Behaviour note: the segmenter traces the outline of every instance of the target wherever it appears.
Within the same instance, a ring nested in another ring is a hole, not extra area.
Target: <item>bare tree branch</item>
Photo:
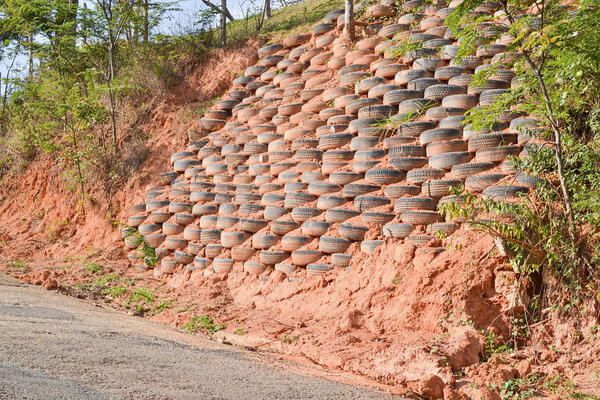
[[[217,6],[208,0],[202,0],[202,2],[214,10],[226,16],[230,21],[234,21],[235,20],[226,6],[222,11],[221,8]]]

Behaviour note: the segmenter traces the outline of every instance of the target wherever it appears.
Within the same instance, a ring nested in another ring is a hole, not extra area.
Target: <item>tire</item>
[[[210,258],[208,259],[213,259],[221,254],[223,250],[223,246],[219,244],[212,244],[205,246],[205,257]]]
[[[276,65],[286,57],[283,55],[269,55],[260,60],[260,64],[263,65],[271,67]],[[271,71],[267,71],[262,74],[260,78],[263,79],[263,78],[265,74],[270,72]]]
[[[414,225],[429,225],[435,222],[441,221],[441,215],[435,211],[421,210],[410,210],[402,212],[401,216],[402,222]]]
[[[371,78],[362,79],[355,84],[355,93],[361,95],[367,93],[370,89],[385,83],[385,79],[378,77],[369,77]]]
[[[258,193],[238,193],[235,197],[233,203],[237,205],[242,205],[247,203],[251,203],[256,204],[260,202],[262,198],[262,195]]]
[[[311,182],[308,186],[308,193],[313,194],[311,195],[319,196],[340,191],[343,188],[339,185],[323,182]]]
[[[268,70],[268,67],[263,65],[253,65],[255,66],[251,66],[247,67],[244,73],[245,76],[259,77],[260,75]]]
[[[300,149],[295,152],[294,161],[298,162],[305,161],[322,161],[323,151],[319,149]]]
[[[292,210],[291,215],[292,219],[297,222],[304,222],[311,218],[319,216],[323,212],[317,208],[303,207],[296,207]]]
[[[402,185],[394,185],[388,186],[384,189],[384,195],[389,198],[399,198],[403,197],[407,195],[411,196],[415,196],[420,193],[420,189],[418,186]]]
[[[426,145],[430,143],[441,141],[451,140],[456,139],[462,139],[462,132],[457,129],[440,128],[436,129],[432,129],[422,132],[419,138],[420,145]]]
[[[320,196],[317,201],[317,208],[321,210],[327,210],[331,208],[339,207],[345,204],[347,200],[343,197],[337,196]]]
[[[291,210],[297,207],[307,204],[311,203],[317,200],[317,197],[311,194],[307,193],[299,192],[293,193],[287,193],[285,197],[284,206],[286,209]]]
[[[375,208],[391,204],[391,202],[388,198],[384,197],[366,195],[363,195],[355,197],[354,202],[354,207],[361,211],[365,211],[372,208]]]
[[[451,193],[450,187],[457,187],[462,184],[462,180],[450,179],[443,179],[441,180],[430,180],[423,183],[422,188],[422,193],[423,195],[431,197],[435,199],[439,199]]]
[[[492,186],[485,189],[482,193],[485,198],[490,198],[496,200],[509,200],[517,197],[521,193],[525,194],[529,192],[529,188],[522,186],[518,186],[514,185],[512,186]]]
[[[203,215],[205,216],[201,216],[199,223],[199,227],[203,230],[216,227],[217,218],[219,218],[215,215]]]
[[[365,180],[370,183],[377,185],[386,185],[400,182],[405,179],[406,174],[401,171],[394,169],[381,169],[376,168],[368,170],[365,174]]]
[[[277,219],[290,212],[289,211],[289,210],[283,207],[271,206],[266,206],[264,212],[264,216],[265,220],[270,221],[276,220]]]
[[[349,161],[353,159],[354,158],[354,154],[355,153],[350,150],[330,150],[323,153],[323,161],[325,162],[342,161]]]
[[[166,237],[164,240],[164,247],[169,250],[182,250],[186,248],[187,246],[187,242],[185,239],[179,238]]]
[[[457,178],[462,180],[466,179],[471,176],[487,171],[495,167],[495,164],[490,162],[472,162],[454,166],[451,170],[452,175]]]
[[[362,99],[357,99],[352,101],[346,105],[345,110],[346,114],[353,115],[357,115],[360,109],[369,106],[380,104],[382,100],[375,98],[364,98]]]
[[[431,39],[423,42],[421,46],[425,48],[438,49],[444,46],[450,45],[454,42],[450,39],[441,38],[437,38],[435,39]]]
[[[380,37],[386,39],[390,39],[397,33],[406,31],[410,29],[409,25],[405,24],[391,24],[383,27],[379,30],[378,35]]]
[[[344,87],[347,87],[355,85],[355,84],[363,79],[368,78],[371,76],[369,72],[349,72],[342,75],[341,75],[339,84]]]
[[[349,266],[353,256],[346,254],[339,253],[335,253],[331,255],[331,261],[333,266],[336,267],[347,267]]]
[[[428,157],[451,152],[458,152],[467,150],[467,143],[463,140],[457,139],[459,140],[450,140],[432,143],[429,143],[426,148],[426,153]]]
[[[486,91],[494,89],[507,89],[510,87],[510,83],[504,81],[489,79],[482,85],[478,86],[469,85],[468,89],[468,93],[471,94],[479,95]]]
[[[365,195],[365,194],[380,190],[381,186],[369,184],[359,184],[349,183],[351,184],[346,184],[343,188],[342,192],[344,197],[349,198],[355,198],[356,196]]]
[[[404,239],[414,231],[414,226],[410,224],[385,224],[382,229],[382,233],[384,237],[399,239]]]
[[[174,202],[170,202],[168,211],[171,213],[188,212],[192,210],[192,204],[186,203]]]
[[[460,86],[443,84],[437,84],[428,87],[424,92],[424,97],[430,99],[441,100],[448,96],[462,94],[466,94],[466,89]]]
[[[469,152],[454,152],[450,153],[446,153],[433,156],[429,158],[429,165],[434,168],[442,169],[446,170],[450,170],[453,166],[466,163],[470,161],[472,156]]]
[[[350,150],[356,151],[365,149],[369,149],[375,146],[380,142],[380,138],[370,136],[372,137],[353,137],[350,142]]]
[[[461,74],[463,75],[458,75],[453,77],[448,80],[448,84],[460,86],[466,88],[471,84],[473,78],[473,74]]]
[[[425,245],[434,238],[433,236],[429,235],[412,235],[405,238],[405,241],[411,243],[416,246],[420,246]]]
[[[149,214],[148,219],[151,222],[156,224],[160,224],[167,221],[167,220],[171,218],[172,214],[168,212],[160,212],[156,211]],[[130,221],[129,220],[129,225],[133,226]],[[145,219],[145,214],[144,217]]]
[[[317,36],[322,35],[330,31],[335,27],[334,24],[330,23],[323,23],[315,25],[310,32],[314,35],[312,36]]]
[[[343,109],[337,108],[328,108],[321,110],[319,113],[319,117],[324,119],[327,120],[330,118],[341,115],[344,115],[345,111]],[[332,125],[328,123],[327,123],[325,124]]]
[[[251,247],[235,247],[231,249],[231,258],[235,261],[246,261],[248,260],[254,255],[255,249]]]
[[[388,149],[388,150],[392,148],[409,144],[413,145],[415,141],[415,137],[405,136],[393,136],[391,137],[385,138],[383,141],[383,145],[384,149]]]
[[[438,122],[445,118],[449,116],[457,116],[464,115],[468,110],[460,108],[440,107],[435,107],[427,110],[425,115],[425,119]]]
[[[459,225],[455,223],[451,222],[437,222],[439,223],[434,223],[427,226],[427,232],[431,234],[434,234],[438,232],[446,235],[450,235],[454,233],[455,231],[459,229]]]
[[[508,145],[506,146],[502,146],[490,148],[481,149],[476,152],[475,159],[479,162],[490,162],[499,163],[503,161],[510,156],[518,156],[521,151],[521,147],[517,145]]]
[[[256,77],[252,76],[242,76],[237,78],[233,81],[233,85],[242,85],[244,86],[254,81]],[[234,106],[240,102],[236,100],[236,104],[234,104]],[[228,109],[231,110],[232,107]],[[226,101],[230,101],[228,100],[223,100]]]
[[[233,260],[231,259],[219,258],[215,258],[213,261],[213,269],[215,273],[221,273],[226,274],[231,272],[233,268]]]
[[[432,74],[428,71],[416,69],[405,69],[396,73],[394,80],[395,84],[400,85],[408,85],[412,81],[416,79],[427,78],[432,77]]]
[[[268,265],[274,265],[282,262],[291,255],[287,252],[281,251],[277,251],[261,250],[259,254],[259,260],[261,264]]]
[[[351,243],[349,240],[342,238],[338,238],[326,236],[321,236],[319,239],[319,250],[324,253],[329,254],[338,253],[342,253],[347,250]]]
[[[371,105],[360,108],[358,112],[358,118],[372,118],[376,120],[383,120],[391,116],[396,113],[396,106],[377,104],[375,105]]]
[[[389,222],[395,218],[396,214],[392,213],[373,211],[367,211],[361,214],[361,218],[363,222],[380,224],[384,224]]]
[[[324,181],[327,177],[323,174],[319,172],[311,171],[306,171],[302,173],[301,177],[301,181],[306,184],[310,184],[312,182],[320,182]]]
[[[279,235],[284,235],[300,227],[300,224],[294,221],[282,221],[276,220],[271,222],[270,227],[272,233]]]
[[[292,264],[299,266],[306,266],[310,264],[314,263],[323,257],[323,253],[318,250],[296,250],[291,253]]]
[[[500,96],[505,93],[509,91],[505,89],[493,89],[491,90],[487,90],[482,92],[479,97],[481,107],[482,106],[488,106],[493,105],[496,97]]]
[[[411,170],[420,168],[426,165],[429,160],[425,157],[404,157],[400,158],[394,158],[389,160],[391,165],[395,168],[403,171],[407,172]]]
[[[405,211],[412,210],[425,210],[436,211],[436,202],[434,199],[427,197],[406,197],[404,198],[400,198],[395,201],[394,208],[394,213],[401,213]]]
[[[360,211],[353,210],[349,209],[337,208],[331,208],[325,211],[325,220],[330,223],[343,222],[349,219],[360,215]]]
[[[465,189],[471,192],[477,193],[481,192],[487,188],[496,184],[505,177],[505,174],[499,173],[488,173],[486,174],[480,174],[468,177],[465,181]]]
[[[368,254],[372,254],[376,249],[382,245],[383,245],[384,241],[382,240],[368,240],[366,241],[362,241],[361,244],[361,252]]]
[[[424,92],[428,87],[436,85],[441,83],[435,78],[420,78],[410,81],[407,85],[407,89],[412,90],[418,90]]]
[[[443,60],[439,58],[431,57],[421,57],[423,58],[418,58],[413,61],[412,69],[422,69],[431,72],[435,72],[436,69],[442,65]]]
[[[221,215],[217,217],[216,225],[217,229],[223,230],[226,229],[236,226],[239,221],[239,218],[237,217],[222,215]],[[185,236],[185,232],[184,230],[184,234]]]
[[[369,229],[368,227],[353,225],[349,223],[341,223],[338,229],[339,234],[343,238],[352,241],[360,241],[364,240],[364,238]]]
[[[239,229],[245,232],[255,233],[266,227],[269,223],[265,220],[246,218],[241,218],[238,224]]]
[[[438,125],[430,121],[415,121],[413,122],[408,122],[401,125],[398,129],[398,135],[402,136],[413,137],[419,137],[423,131],[434,129]]]
[[[477,152],[478,150],[497,147],[503,145],[513,144],[517,142],[517,135],[511,133],[494,132],[473,136],[468,139],[468,150],[471,152]]]
[[[333,266],[328,264],[318,264],[314,263],[306,266],[306,270],[308,275],[321,275],[325,274],[330,271],[333,270]]]
[[[375,76],[387,79],[391,79],[395,77],[398,72],[408,69],[405,64],[390,64],[381,66],[375,70]]]
[[[347,133],[335,133],[331,134],[322,135],[319,139],[319,149],[323,150],[334,149],[342,147],[351,141],[354,137],[354,135]]]
[[[329,182],[340,185],[346,185],[348,184],[364,178],[364,174],[357,173],[353,172],[341,171],[339,172],[334,172],[329,175]]]
[[[383,104],[396,106],[403,102],[407,100],[423,98],[423,92],[418,90],[397,89],[399,90],[393,90],[389,91],[383,95]]]
[[[527,174],[522,172],[517,174],[516,179],[519,183],[525,186],[533,188],[536,188],[547,183],[549,183],[544,179],[540,178],[533,175]]]

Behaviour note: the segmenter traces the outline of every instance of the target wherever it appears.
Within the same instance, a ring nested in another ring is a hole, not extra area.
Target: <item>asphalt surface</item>
[[[357,387],[302,373],[304,367],[215,343],[203,337],[186,335],[171,327],[119,312],[99,308],[80,300],[21,283],[0,274],[0,399],[244,399],[399,399],[388,394]]]

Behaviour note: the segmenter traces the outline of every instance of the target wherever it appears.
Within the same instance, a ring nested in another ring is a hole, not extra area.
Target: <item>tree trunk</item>
[[[353,42],[355,38],[355,34],[354,11],[354,5],[353,0],[345,0],[345,30],[347,35]]]
[[[266,20],[270,18],[271,16],[271,0],[265,0],[264,9],[264,20]]]
[[[143,0],[143,7],[142,11],[143,17],[143,42],[146,43],[148,42],[149,32],[149,4],[148,0]]]
[[[106,79],[109,96],[109,100],[111,116],[112,131],[113,141],[113,155],[117,153],[118,148],[117,139],[117,131],[115,111],[114,102],[114,98],[111,85],[111,79]]]
[[[226,16],[227,4],[226,0],[221,0],[221,13],[220,17],[221,37],[221,46],[225,48],[227,40],[226,34],[227,36],[226,29]]]

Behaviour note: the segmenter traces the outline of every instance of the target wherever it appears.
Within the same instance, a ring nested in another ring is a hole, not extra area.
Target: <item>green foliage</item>
[[[160,313],[167,309],[172,307],[173,306],[178,302],[176,301],[171,299],[167,299],[160,302],[156,305],[152,307],[150,311],[150,315],[155,315]]]
[[[207,333],[212,334],[220,330],[225,329],[225,325],[214,324],[212,315],[202,315],[200,316],[193,316],[185,326],[184,324],[184,330],[190,334],[194,334],[202,331]]]
[[[121,279],[119,275],[115,273],[111,273],[99,277],[97,278],[93,281],[93,285],[97,287],[102,287],[106,286],[109,282],[117,282]]]
[[[236,335],[244,335],[248,332],[246,330],[242,328],[239,328],[234,331],[235,336]]]
[[[10,266],[14,268],[21,269],[26,269],[28,266],[28,264],[24,261],[16,259],[12,259],[14,260],[8,260],[7,263]]]
[[[499,4],[504,10],[491,16],[471,12],[484,0],[465,0],[446,21],[461,39],[458,59],[468,56],[501,38],[504,44],[511,37],[504,54],[518,54],[517,57],[501,57],[474,76],[471,87],[480,87],[497,72],[508,67],[513,68],[516,77],[509,91],[495,98],[493,105],[478,107],[470,111],[465,123],[472,123],[474,130],[491,127],[508,112],[531,116],[539,121],[540,128],[521,127],[522,135],[530,136],[537,144],[527,144],[528,158],[514,161],[516,168],[540,179],[533,196],[523,198],[517,204],[487,199],[477,199],[467,196],[465,207],[450,204],[442,206],[449,218],[465,218],[502,240],[516,270],[528,276],[548,267],[573,296],[598,297],[600,249],[600,82],[597,75],[600,65],[600,48],[593,44],[600,29],[600,11],[591,0],[581,0],[565,5],[559,0],[549,0],[542,2],[508,0]],[[482,29],[480,24],[492,21],[494,28]]]
[[[102,272],[103,268],[102,266],[94,262],[90,261],[89,261],[84,268],[88,273],[92,274],[96,274]]]
[[[140,301],[147,304],[152,303],[155,301],[155,296],[153,292],[146,288],[139,288],[141,289],[136,289],[131,291],[129,302],[136,302]]]
[[[127,288],[123,286],[115,286],[103,290],[101,294],[106,295],[113,297],[117,297],[126,292]]]
[[[147,266],[151,268],[155,268],[158,262],[158,258],[154,249],[155,248],[150,247],[147,241],[143,235],[135,228],[123,223],[115,222],[114,224],[121,227],[129,232],[129,236],[138,246],[136,249],[136,253],[138,260],[143,261]]]

